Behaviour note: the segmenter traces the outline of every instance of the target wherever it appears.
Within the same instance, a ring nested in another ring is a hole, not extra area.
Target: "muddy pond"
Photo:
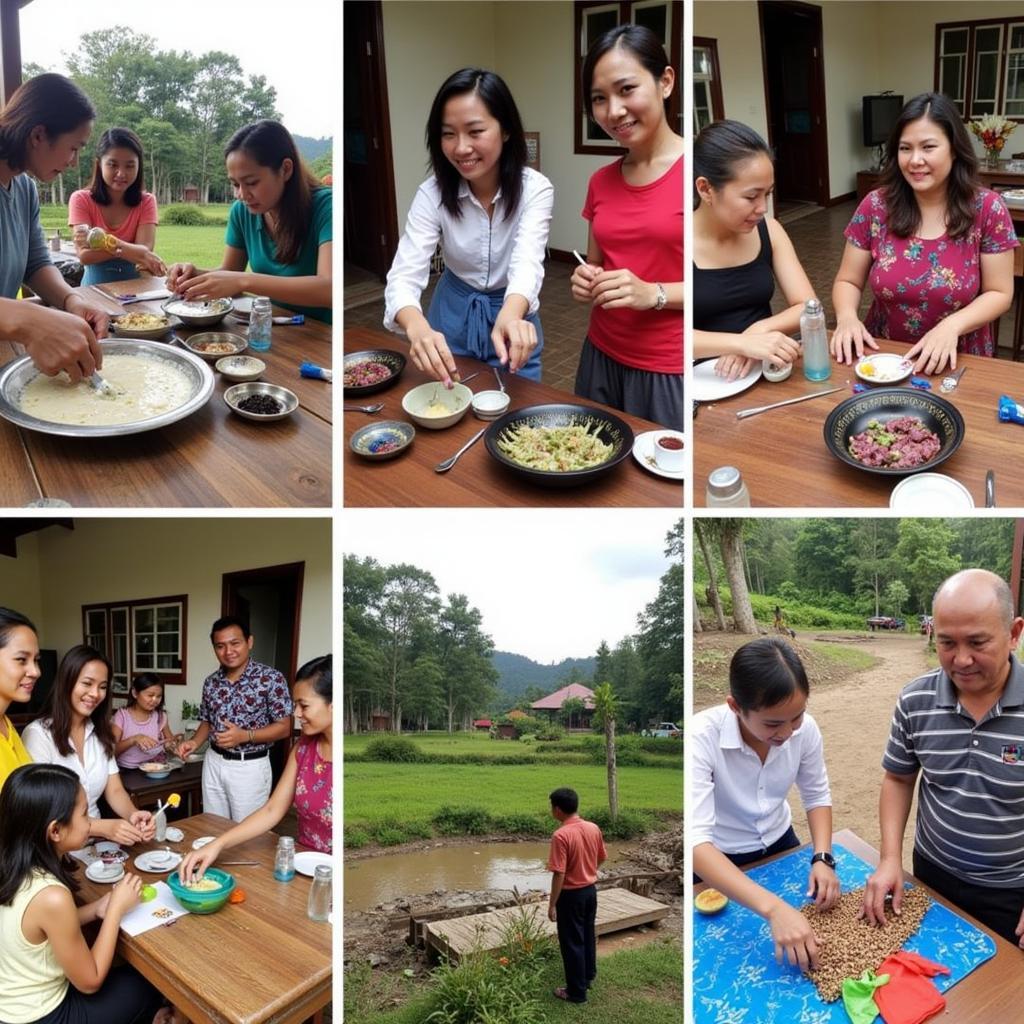
[[[406,898],[415,903],[415,897],[438,891],[501,889],[538,890],[549,891],[551,877],[546,865],[549,846],[547,842],[514,842],[435,847],[427,850],[376,856],[347,863],[344,869],[344,906],[347,911],[367,911],[379,904]],[[608,859],[603,866],[604,871],[623,858],[626,843],[607,843]]]

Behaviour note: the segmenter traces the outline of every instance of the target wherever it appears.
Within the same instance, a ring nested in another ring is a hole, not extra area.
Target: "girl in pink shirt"
[[[90,187],[73,192],[69,202],[69,225],[76,228],[75,242],[79,257],[85,269],[83,285],[91,285],[139,277],[140,269],[159,277],[166,273],[166,267],[154,251],[158,214],[154,195],[143,190],[143,151],[141,141],[133,131],[125,128],[111,128],[100,137]],[[91,249],[80,229],[83,225],[99,227],[120,241],[117,250]]]
[[[166,751],[173,752],[175,745],[181,738],[172,733],[168,723],[168,717],[164,708],[164,684],[155,673],[145,673],[132,680],[128,704],[115,712],[111,723],[115,742],[115,754],[117,762],[122,768],[135,768],[146,762],[165,759]]]
[[[577,268],[571,279],[573,298],[591,304],[591,318],[576,378],[575,393],[680,430],[683,426],[683,139],[669,126],[665,107],[675,85],[675,74],[657,37],[647,28],[628,25],[609,30],[593,45],[585,60],[582,77],[584,103],[593,119],[628,151],[624,157],[592,175],[583,214],[590,223],[586,264]]]

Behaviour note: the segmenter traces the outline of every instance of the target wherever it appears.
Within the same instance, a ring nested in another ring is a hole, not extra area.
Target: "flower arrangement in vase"
[[[998,165],[1000,154],[1007,140],[1017,127],[1016,122],[996,114],[987,114],[982,117],[968,122],[968,128],[981,142],[985,150],[988,165],[994,167]]]

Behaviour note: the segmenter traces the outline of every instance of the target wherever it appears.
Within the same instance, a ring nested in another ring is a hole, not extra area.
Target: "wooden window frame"
[[[720,65],[717,46],[717,39],[712,37],[700,37],[694,36],[692,40],[692,49],[701,48],[709,51],[712,67],[712,77],[709,83],[711,104],[712,122],[725,119],[724,102],[722,93]],[[692,131],[696,132],[696,124],[690,126]]]
[[[586,55],[583,51],[583,11],[594,8],[615,6],[615,0],[574,0],[573,40],[574,91],[573,122],[574,155],[615,155],[623,151],[621,145],[611,139],[603,143],[584,139],[583,124],[586,116],[582,93],[581,74]],[[669,9],[670,25],[670,40],[667,48],[669,60],[676,73],[676,86],[670,99],[668,117],[670,126],[681,135],[685,134],[682,121],[683,63],[682,57],[683,39],[683,0],[663,0]],[[618,24],[631,24],[634,5],[653,6],[648,0],[618,0]]]
[[[997,80],[997,90],[994,113],[1018,123],[1024,123],[1024,114],[1005,114],[1007,69],[1011,29],[1016,26],[1024,26],[1024,12],[1016,17],[967,20],[937,23],[935,29],[933,73],[933,90],[939,92],[941,78],[940,67],[942,32],[953,30],[964,30],[968,32],[968,46],[966,55],[964,77],[964,108],[961,114],[965,122],[984,115],[971,113],[975,100],[975,71],[976,55],[975,36],[978,29],[1002,27]]]

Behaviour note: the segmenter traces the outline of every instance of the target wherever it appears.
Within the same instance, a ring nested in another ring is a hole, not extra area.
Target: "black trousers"
[[[950,901],[983,923],[1015,946],[1019,944],[1020,938],[1015,933],[1024,905],[1024,889],[1015,889],[984,887],[962,881],[920,854],[915,847],[913,854],[913,873],[916,877]]]
[[[734,864],[741,867],[765,857],[780,853],[799,846],[800,841],[791,825],[785,834],[768,847],[762,849],[735,854],[731,853],[723,854]],[[694,884],[699,884],[704,880],[694,872],[693,877]]]
[[[94,994],[83,994],[70,985],[62,1003],[51,1012],[37,1020],[34,1024],[151,1024],[155,1014],[165,1003],[163,997],[145,978],[127,964],[111,969],[101,988]]]
[[[597,886],[592,885],[581,888],[562,890],[556,904],[557,932],[564,969],[568,1001],[580,1003],[585,1002],[587,989],[596,976],[596,938],[595,925],[597,906]]]

